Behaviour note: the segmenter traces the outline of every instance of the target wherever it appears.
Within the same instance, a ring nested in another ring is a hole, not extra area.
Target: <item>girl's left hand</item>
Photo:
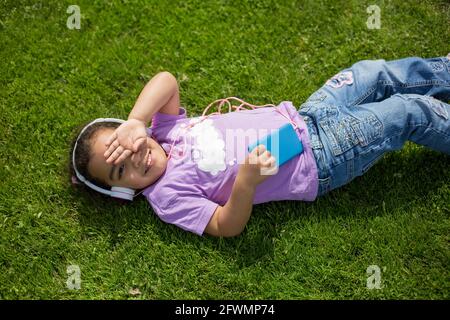
[[[141,161],[142,156],[146,154],[148,146],[147,145],[147,132],[145,123],[139,120],[133,119],[129,119],[118,127],[108,139],[105,144],[108,148],[104,154],[107,159],[106,162],[118,165],[124,161],[129,156],[133,153],[132,160],[138,163]],[[140,157],[136,156],[140,154]]]

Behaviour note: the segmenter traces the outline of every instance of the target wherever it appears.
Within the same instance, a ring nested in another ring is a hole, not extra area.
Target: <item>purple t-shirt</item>
[[[185,230],[202,235],[214,212],[218,205],[224,206],[231,195],[232,187],[239,168],[247,155],[247,146],[278,128],[288,123],[288,119],[284,117],[272,107],[257,108],[252,110],[244,110],[213,115],[200,122],[200,117],[187,118],[185,108],[180,107],[179,115],[156,113],[152,120],[153,136],[168,154],[171,145],[180,133],[165,171],[158,180],[143,191],[143,195],[147,198],[156,214],[165,222],[174,224]],[[256,187],[253,204],[283,200],[297,200],[312,201],[317,197],[318,185],[317,165],[311,149],[307,126],[290,101],[284,101],[277,106],[280,111],[295,122],[301,129],[296,131],[303,144],[304,151],[279,167],[278,173],[269,177]],[[186,129],[187,125],[198,122],[192,127]]]

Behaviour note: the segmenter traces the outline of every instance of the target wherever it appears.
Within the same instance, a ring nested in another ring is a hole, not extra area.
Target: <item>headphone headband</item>
[[[74,170],[76,175],[79,180],[92,189],[103,194],[118,198],[129,200],[133,200],[134,195],[135,191],[133,189],[121,187],[113,187],[109,190],[100,187],[94,184],[89,181],[80,173],[76,167],[75,154],[78,142],[80,138],[86,130],[88,128],[95,123],[106,122],[113,122],[123,124],[125,120],[113,118],[98,118],[89,123],[83,128],[78,136],[74,146],[72,157],[72,161]]]

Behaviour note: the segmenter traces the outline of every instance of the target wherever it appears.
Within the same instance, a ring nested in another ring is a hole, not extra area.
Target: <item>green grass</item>
[[[387,155],[364,176],[312,203],[285,201],[256,205],[247,228],[241,236],[233,239],[201,238],[158,220],[145,198],[124,207],[98,197],[88,197],[72,188],[66,171],[70,141],[75,128],[84,122],[99,117],[126,118],[144,84],[157,72],[167,69],[178,78],[181,89],[181,100],[190,117],[200,115],[206,105],[215,99],[233,95],[255,104],[274,103],[290,100],[298,107],[332,75],[362,59],[395,59],[410,56],[431,57],[445,55],[450,51],[450,7],[446,1],[225,1],[59,1],[2,1],[0,5],[0,299],[319,299],[449,299],[450,172],[449,157],[409,143],[403,150]],[[366,289],[366,268],[377,264],[382,270],[382,290]],[[80,291],[66,289],[67,265],[80,265],[82,282]],[[80,5],[82,16],[80,31],[66,28],[67,7],[72,4]],[[375,3],[381,7],[381,30],[368,30],[366,7]],[[142,294],[134,297],[128,293],[131,288],[138,288]]]

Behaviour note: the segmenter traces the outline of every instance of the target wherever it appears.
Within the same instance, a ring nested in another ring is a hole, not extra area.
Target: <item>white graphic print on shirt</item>
[[[219,171],[226,170],[225,155],[226,157],[224,140],[222,139],[218,130],[214,128],[212,119],[207,119],[193,126],[190,130],[190,135],[193,140],[192,151],[193,160],[197,165],[200,170],[211,173],[213,175],[217,175]],[[190,120],[190,124],[199,121],[195,118]]]

